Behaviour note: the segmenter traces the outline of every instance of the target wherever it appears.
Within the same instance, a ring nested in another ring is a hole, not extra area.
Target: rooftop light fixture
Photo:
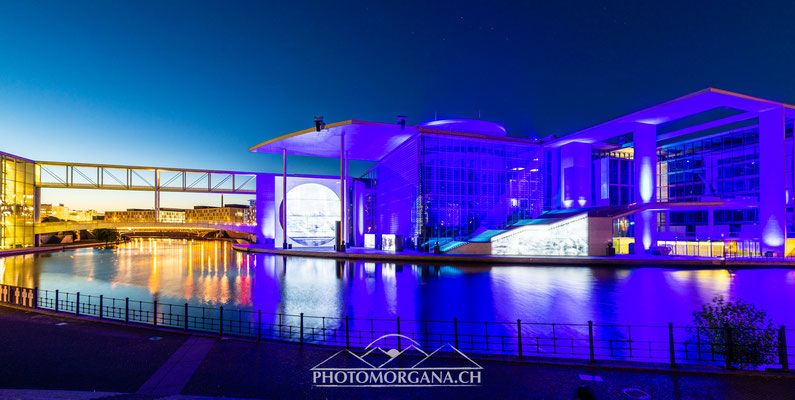
[[[315,116],[314,119],[316,131],[320,132],[319,131],[324,128],[325,125],[323,119],[325,117],[319,116]]]
[[[397,123],[401,126],[401,130],[405,130],[406,123],[407,119],[407,117],[402,115],[398,115],[397,118],[398,122]]]

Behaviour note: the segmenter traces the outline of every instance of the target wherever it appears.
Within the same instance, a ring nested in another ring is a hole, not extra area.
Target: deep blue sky
[[[269,171],[280,168],[278,158],[246,152],[248,147],[272,137],[312,126],[313,115],[324,115],[327,122],[354,118],[390,122],[399,114],[408,115],[411,124],[439,117],[478,117],[505,123],[511,136],[525,136],[567,133],[710,86],[795,104],[795,19],[795,2],[720,1],[716,2],[472,2],[282,2],[122,1],[71,2],[1,1],[0,6],[0,150],[36,159]],[[297,159],[293,172],[334,171],[336,162],[316,165]]]

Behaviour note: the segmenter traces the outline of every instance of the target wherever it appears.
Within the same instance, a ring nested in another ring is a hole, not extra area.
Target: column
[[[774,251],[778,256],[783,255],[785,249],[786,201],[784,188],[785,178],[785,156],[784,111],[783,107],[776,107],[771,110],[759,113],[759,160],[760,164],[759,179],[760,194],[759,213],[759,223],[761,238],[761,250],[763,254],[768,251]]]
[[[592,145],[588,143],[573,142],[562,146],[560,150],[561,184],[562,202],[562,208],[578,208],[587,207],[592,205],[592,197],[591,190],[593,185],[591,181],[592,155]]]
[[[344,131],[340,136],[340,231],[340,242],[336,244],[338,251],[345,251],[344,247],[346,236],[346,203],[346,194],[345,185],[346,165],[345,152],[344,135]]]
[[[288,248],[288,244],[287,235],[288,234],[287,227],[287,186],[286,163],[286,147],[283,152],[283,162],[282,185],[282,204],[281,215],[283,238],[283,249]]]
[[[159,170],[155,169],[155,199],[154,216],[155,222],[160,222],[160,178]]]
[[[39,224],[41,221],[41,188],[38,186],[34,186],[34,209],[33,220],[34,224]],[[40,243],[40,238],[39,234],[34,233],[33,238],[33,242],[35,247],[39,247]]]
[[[355,180],[353,183],[353,193],[355,197],[351,200],[354,202],[353,224],[354,228],[354,245],[359,246],[363,243],[364,227],[364,198],[365,184],[360,180]]]
[[[651,124],[635,123],[633,132],[634,168],[634,201],[639,205],[656,203],[656,165],[657,161],[656,150],[656,126]],[[635,214],[634,223],[635,250],[636,254],[645,254],[646,250],[656,245],[657,237],[656,223],[657,225],[656,211],[645,210]]]

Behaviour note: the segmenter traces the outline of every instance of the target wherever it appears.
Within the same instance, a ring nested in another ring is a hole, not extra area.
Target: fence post
[[[521,324],[521,320],[517,318],[517,329],[518,349],[518,356],[521,361],[523,358],[522,334]]]
[[[670,321],[668,324],[669,336],[669,346],[670,360],[670,364],[671,368],[676,368],[675,361],[675,347],[674,336],[673,325]]]
[[[260,308],[258,311],[258,328],[257,341],[261,341],[262,333],[262,312]]]
[[[457,349],[459,345],[458,337],[457,318],[454,318],[453,322],[454,324],[454,347]]]
[[[779,360],[783,371],[789,371],[788,360],[785,325],[781,325],[779,329],[779,336],[778,340],[779,352]]]
[[[730,326],[727,322],[724,325],[724,351],[725,365],[726,369],[731,369],[731,363],[734,357],[733,354],[733,346],[732,331]]]
[[[157,308],[158,310],[157,304],[157,300],[153,299],[153,327],[157,327]]]
[[[38,287],[35,287],[34,290],[34,309],[38,309]]]
[[[79,290],[76,294],[76,300],[75,315],[78,316],[79,316],[80,297],[80,293]]]
[[[125,323],[129,323],[129,297],[125,298]]]
[[[397,335],[397,350],[399,350],[401,349],[401,345],[400,326],[400,317],[398,316],[396,317]]]
[[[55,291],[55,312],[57,313],[59,310],[59,291],[57,288]]]
[[[103,318],[103,297],[102,293],[99,297],[99,319],[102,320]]]
[[[590,363],[595,363],[594,339],[593,330],[593,323],[592,321],[588,321],[589,335],[589,349]]]
[[[345,322],[346,342],[346,348],[350,348],[349,333],[349,318],[346,314],[345,318]]]
[[[300,313],[300,344],[303,345],[304,341],[304,312]]]
[[[185,313],[184,314],[184,331],[188,332],[188,322],[189,308],[188,303],[185,303],[184,308]]]
[[[222,337],[223,335],[223,307],[220,307],[219,326],[219,337]]]

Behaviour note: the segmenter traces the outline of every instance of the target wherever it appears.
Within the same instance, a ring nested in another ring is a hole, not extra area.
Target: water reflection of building
[[[33,161],[0,152],[0,249],[32,246],[34,241],[33,231],[36,209],[36,203],[39,199],[38,192],[34,187],[35,179],[35,169]]]

